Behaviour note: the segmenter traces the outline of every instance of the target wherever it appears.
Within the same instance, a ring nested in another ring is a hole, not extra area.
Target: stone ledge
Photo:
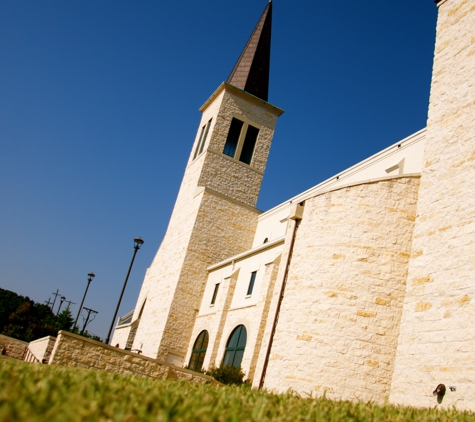
[[[284,113],[284,111],[278,107],[257,97],[226,82],[223,82],[203,105],[199,110],[202,114],[218,96],[223,90],[230,92],[254,104],[262,107],[273,114],[278,117]]]

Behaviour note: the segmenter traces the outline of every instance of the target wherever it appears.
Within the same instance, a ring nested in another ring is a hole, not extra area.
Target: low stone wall
[[[35,362],[46,363],[48,362],[56,341],[56,337],[49,336],[30,342],[25,355],[24,360],[28,362]]]
[[[28,343],[0,334],[0,353],[9,357],[21,360],[24,358],[25,353],[28,346]]]
[[[185,380],[197,383],[213,383],[220,384],[211,377],[181,368],[168,365],[160,361],[104,344],[87,338],[62,331],[60,331],[48,364],[90,369],[94,369],[103,371],[155,378],[174,379]]]

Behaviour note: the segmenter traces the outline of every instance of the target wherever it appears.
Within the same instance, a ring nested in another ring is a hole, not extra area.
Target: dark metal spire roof
[[[268,101],[269,73],[270,69],[271,25],[272,27],[272,0],[270,0],[263,13],[250,38],[229,77],[227,81],[228,83],[249,93],[265,101]]]

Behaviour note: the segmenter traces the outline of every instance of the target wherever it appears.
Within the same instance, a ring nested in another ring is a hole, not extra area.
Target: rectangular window
[[[251,273],[251,276],[248,288],[247,295],[248,296],[250,296],[252,294],[255,282],[257,271],[255,271]]]
[[[219,284],[220,283],[216,284],[214,290],[211,302],[211,305],[214,305],[215,303],[219,288]]]
[[[199,154],[201,154],[203,152],[204,146],[206,142],[208,135],[212,120],[213,119],[210,119],[207,124],[204,136],[200,147],[198,155]]]
[[[213,119],[210,119],[207,124],[202,127],[200,137],[198,142],[196,148],[193,158],[193,160],[195,160],[197,156],[203,152],[204,147],[209,131],[212,120]]]
[[[201,132],[199,140],[197,144],[193,158],[193,160],[195,160],[198,154],[198,152],[200,148],[201,142],[203,138],[206,126],[207,125],[204,125],[201,130]]]
[[[223,152],[224,154],[234,158],[239,140],[239,139],[244,122],[235,118],[233,118],[231,122],[230,128],[226,142]]]
[[[242,149],[241,155],[240,157],[240,161],[246,164],[250,165],[252,158],[257,138],[259,133],[259,129],[249,124]]]

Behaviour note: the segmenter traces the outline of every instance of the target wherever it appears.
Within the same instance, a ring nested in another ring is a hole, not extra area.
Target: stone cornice
[[[199,110],[202,114],[208,107],[219,95],[223,91],[227,91],[248,101],[264,108],[271,113],[278,117],[284,113],[284,110],[281,109],[261,99],[238,88],[233,86],[226,82],[223,82],[210,97],[203,105]]]

